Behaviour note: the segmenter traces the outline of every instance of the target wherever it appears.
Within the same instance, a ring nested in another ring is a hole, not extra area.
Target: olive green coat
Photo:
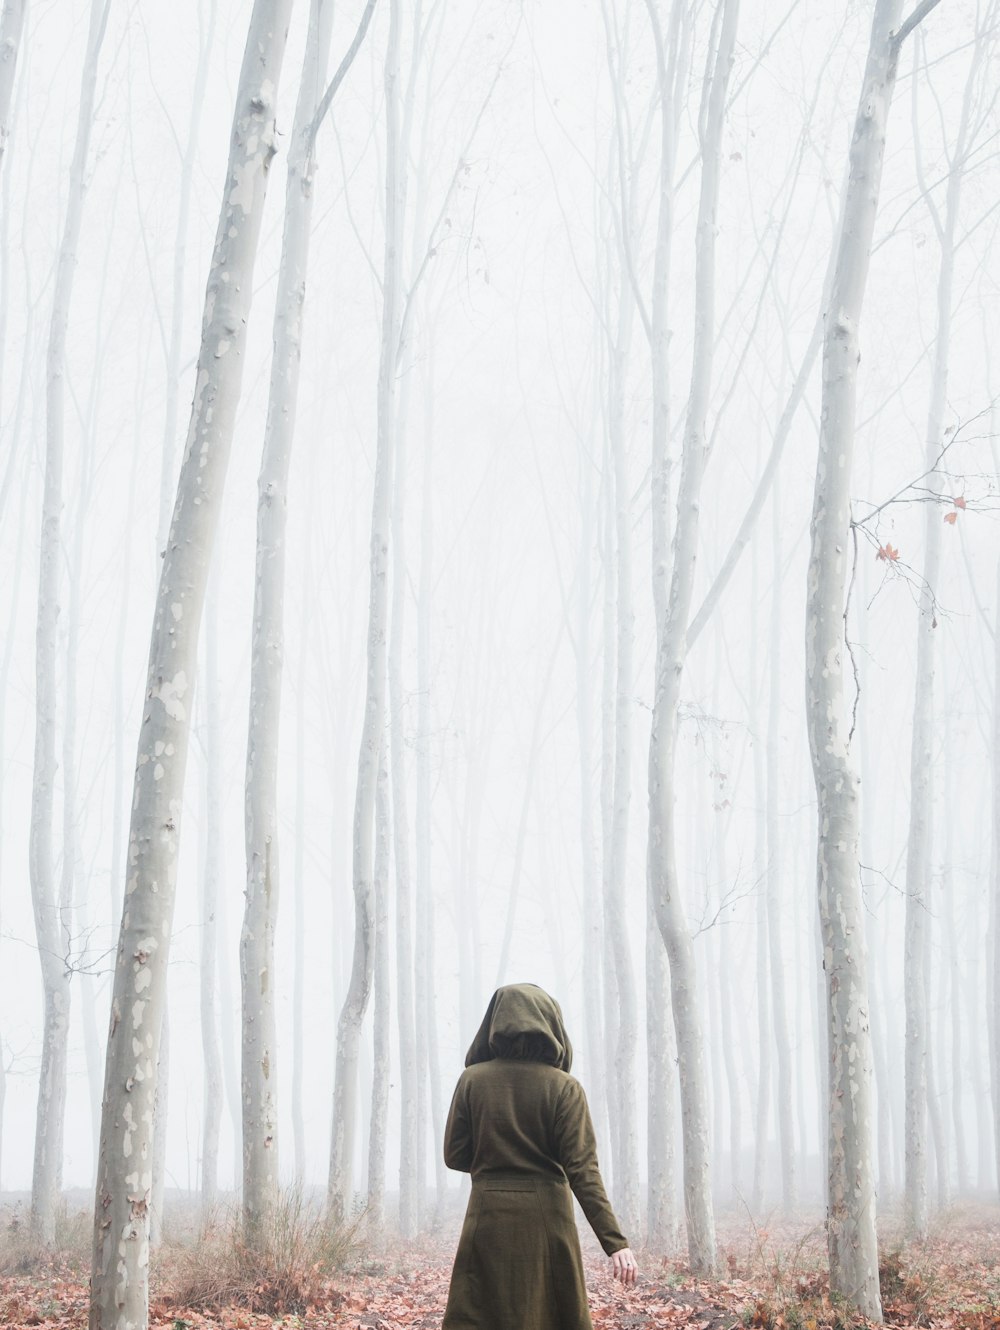
[[[444,1152],[448,1167],[472,1173],[472,1189],[454,1266],[442,1330],[590,1330],[591,1325],[572,1199],[574,1193],[607,1255],[628,1246],[609,1203],[599,1172],[594,1134],[584,1091],[569,1073],[572,1052],[557,1003],[534,985],[514,985],[496,991],[466,1060],[466,1068],[456,1087],[446,1126]]]

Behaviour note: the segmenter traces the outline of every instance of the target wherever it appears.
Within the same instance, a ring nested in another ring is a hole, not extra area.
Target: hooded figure
[[[448,1167],[472,1174],[472,1190],[454,1264],[443,1330],[592,1330],[572,1200],[575,1195],[606,1254],[615,1257],[614,1273],[625,1282],[634,1282],[635,1264],[607,1197],[598,1168],[595,1138],[584,1090],[570,1074],[572,1051],[558,1003],[535,984],[505,986],[495,992],[471,1047],[453,1097],[445,1131],[444,1156]]]

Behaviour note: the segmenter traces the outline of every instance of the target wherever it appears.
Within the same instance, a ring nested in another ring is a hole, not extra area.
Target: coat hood
[[[546,1063],[566,1072],[570,1071],[572,1060],[572,1047],[565,1029],[559,1004],[542,989],[534,984],[517,984],[499,988],[492,997],[483,1020],[466,1057],[466,1066],[499,1058],[519,1059]]]

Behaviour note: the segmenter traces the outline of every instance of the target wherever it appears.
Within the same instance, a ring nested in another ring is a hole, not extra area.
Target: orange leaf
[[[954,525],[957,519],[957,511],[948,512],[944,517],[944,521],[949,524]]]

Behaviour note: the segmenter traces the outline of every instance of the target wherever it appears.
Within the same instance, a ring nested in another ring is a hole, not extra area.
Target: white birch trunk
[[[647,1187],[646,1246],[660,1252],[669,1252],[676,1246],[678,1223],[675,1196],[676,1190],[674,1084],[672,1069],[675,1057],[672,1023],[669,1018],[669,972],[665,948],[657,925],[653,901],[647,896],[646,933],[647,1154],[648,1158]]]
[[[951,749],[946,747],[944,762],[945,808],[942,886],[948,977],[948,1023],[942,1032],[947,1037],[950,1077],[950,1110],[952,1133],[955,1146],[957,1193],[960,1197],[969,1193],[970,1184],[964,1114],[965,1064],[965,1037],[963,1028],[965,993],[961,978],[961,968],[958,938],[956,900],[958,886],[953,868],[954,845],[952,831],[952,820],[954,815]],[[969,987],[973,986],[975,979],[974,961],[970,966]],[[949,695],[946,680],[944,694]]]
[[[670,429],[668,300],[673,237],[674,176],[681,90],[687,71],[685,34],[689,31],[685,4],[673,3],[666,41],[655,4],[646,0],[656,48],[661,143],[658,188],[658,213],[650,319],[651,376],[653,403],[651,466],[652,582],[656,623],[660,626],[666,618],[666,584],[670,555],[668,532],[669,475],[668,446]],[[670,1012],[669,965],[657,923],[651,879],[647,879],[646,927],[647,1133],[647,1243],[664,1251],[673,1248],[677,1237],[674,1098],[670,1069],[675,1057],[675,1042]]]
[[[780,667],[782,656],[782,581],[780,484],[776,475],[772,495],[772,582],[768,716],[766,743],[766,834],[767,856],[765,881],[773,1032],[777,1058],[776,1101],[782,1185],[782,1207],[787,1216],[797,1204],[797,1190],[792,1096],[792,1045],[790,1040],[785,987],[785,966],[781,936],[782,904],[781,900],[782,852],[779,811],[780,779],[780,721],[782,674]]]
[[[823,393],[806,604],[806,669],[807,723],[818,804],[817,878],[826,993],[829,1069],[828,1195],[827,1223],[831,1289],[873,1320],[881,1320],[877,1251],[871,1109],[872,1083],[864,924],[858,862],[858,779],[850,752],[850,723],[844,683],[844,615],[845,581],[850,560],[850,494],[860,322],[879,192],[887,122],[898,57],[897,29],[902,0],[877,0],[867,62],[850,151],[850,168],[823,344]]]
[[[758,659],[762,641],[759,623],[759,538],[752,542],[748,712],[753,768],[755,846],[754,860],[757,884],[755,948],[757,1000],[757,1093],[754,1138],[754,1167],[750,1207],[753,1214],[762,1215],[766,1196],[772,1085],[772,1048],[769,979],[766,754],[760,719]]]
[[[992,1033],[991,1048],[992,1097],[994,1138],[994,1158],[997,1188],[1000,1192],[1000,560],[997,561],[996,594],[993,629],[994,653],[994,684],[992,730],[992,800],[991,815],[992,845],[991,888],[993,925],[992,930],[992,967],[991,982],[987,983],[988,1026]]]
[[[145,706],[138,747],[124,904],[111,1007],[95,1214],[90,1330],[107,1330],[129,1324],[143,1330],[148,1320],[149,1213],[152,1187],[152,1133],[161,1022],[166,998],[166,970],[177,868],[177,858],[199,624],[239,398],[254,265],[268,173],[275,150],[274,107],[292,0],[255,0],[237,94],[225,188],[207,288],[194,399],[172,523],[154,612]]]
[[[433,440],[434,358],[430,352],[426,388],[419,576],[417,614],[417,680],[418,698],[415,821],[416,847],[416,878],[415,882],[416,934],[422,944],[430,930],[432,845],[431,838],[431,606],[433,587]],[[420,1163],[426,1152],[421,1110],[426,1083],[419,1054],[427,1048],[427,1032],[422,1030],[421,1014],[433,1008],[433,995],[427,957],[421,944],[414,953],[414,1017],[413,1021],[414,1093],[410,1102],[401,1104],[401,1144],[413,1140],[412,1158],[400,1160],[400,1231],[403,1238],[413,1237],[419,1227],[424,1173]],[[473,833],[470,851],[467,827],[471,793],[468,789],[463,815],[461,864],[464,869],[473,857],[477,838]],[[461,876],[466,888],[463,909],[475,901],[475,874],[469,870]],[[460,999],[469,995],[461,980],[470,981],[475,957],[467,957],[464,965],[460,959]],[[401,1030],[401,1063],[407,1057]]]
[[[0,16],[0,172],[3,168],[6,149],[11,129],[13,92],[17,62],[22,36],[24,19],[27,8],[27,0],[3,0],[3,7]]]
[[[293,872],[294,910],[293,933],[294,959],[292,1009],[292,1077],[291,1096],[295,1183],[301,1195],[305,1184],[305,1130],[303,1096],[303,1080],[305,1072],[305,891],[306,712],[306,667],[308,659],[309,629],[309,614],[302,614],[296,694],[296,772],[294,866]],[[307,531],[312,529],[311,511],[306,522]]]
[[[668,952],[681,1093],[685,1205],[690,1263],[696,1272],[707,1273],[715,1267],[716,1251],[710,1175],[708,1092],[702,1024],[692,942],[687,925],[676,865],[674,814],[674,775],[677,719],[694,580],[701,484],[707,457],[707,418],[714,345],[715,228],[726,95],[732,65],[739,0],[721,0],[721,28],[707,95],[701,145],[702,167],[696,238],[694,342],[691,385],[685,426],[669,592],[665,617],[658,629],[655,689],[649,753],[649,832],[647,864],[660,928]]]
[[[284,595],[287,530],[288,476],[295,426],[312,212],[314,119],[322,92],[332,25],[332,4],[313,0],[288,160],[283,241],[278,273],[268,407],[258,485],[256,567],[251,658],[251,684],[245,789],[246,894],[240,947],[242,1002],[243,1225],[248,1235],[265,1232],[278,1200],[279,1172],[274,940],[279,896],[278,793],[277,771],[284,643]]]
[[[218,941],[218,899],[222,870],[221,858],[222,784],[221,703],[218,664],[218,571],[210,571],[204,625],[204,674],[201,694],[205,736],[205,775],[204,828],[201,881],[201,926],[199,980],[199,1007],[203,1065],[203,1093],[201,1159],[201,1220],[203,1231],[211,1224],[218,1196],[218,1162],[223,1090],[216,1004]]]
[[[32,1182],[31,1227],[44,1243],[53,1242],[57,1199],[61,1185],[70,993],[68,960],[56,893],[53,862],[53,807],[56,770],[56,666],[64,428],[64,386],[67,332],[83,210],[85,178],[96,91],[98,61],[106,28],[109,0],[92,0],[81,88],[81,98],[64,225],[58,255],[46,363],[46,440],[36,637],[36,725],[29,839],[29,877],[42,976],[44,1008],[42,1056],[39,1078]]]
[[[389,653],[390,730],[393,840],[395,867],[397,1010],[400,1069],[400,1118],[399,1225],[401,1236],[409,1241],[416,1235],[416,1153],[417,1147],[415,1100],[417,1070],[414,993],[415,963],[409,843],[409,824],[406,794],[406,750],[404,730],[405,697],[402,666],[404,635],[406,580],[404,530],[405,492],[405,441],[401,428],[396,439],[397,452],[394,471],[392,528],[393,568],[391,631]],[[431,497],[425,486],[424,501],[429,504]]]
[[[618,336],[612,351],[609,414],[610,445],[615,502],[616,585],[616,670],[610,872],[605,882],[604,925],[614,963],[617,997],[617,1038],[614,1045],[615,1113],[611,1123],[614,1161],[616,1208],[626,1233],[639,1233],[639,1192],[636,1075],[638,1032],[638,1008],[632,956],[625,924],[627,916],[627,846],[631,794],[634,618],[631,567],[632,515],[627,471],[624,420],[625,380],[633,304],[623,277],[619,294]]]
[[[200,31],[199,50],[188,135],[181,166],[175,234],[170,332],[166,368],[166,404],[162,445],[156,549],[158,557],[164,557],[177,481],[175,460],[183,330],[185,325],[184,294],[187,242],[195,162],[209,70],[209,59],[217,14],[217,0],[210,0],[207,33]],[[169,1005],[165,1000],[157,1075],[158,1093],[154,1111],[153,1178],[150,1214],[150,1243],[154,1250],[161,1244],[169,1109]]]
[[[391,477],[397,365],[401,316],[401,223],[399,180],[402,165],[399,160],[400,118],[400,0],[389,0],[389,30],[384,72],[386,128],[385,199],[382,330],[377,395],[377,442],[370,547],[370,579],[365,710],[359,756],[353,828],[353,887],[355,906],[355,930],[350,981],[338,1023],[328,1200],[332,1221],[341,1222],[350,1209],[357,1095],[357,1065],[360,1030],[371,992],[374,963],[374,810],[378,757],[385,725]]]
[[[368,1144],[368,1176],[366,1222],[369,1240],[379,1244],[384,1229],[387,1126],[390,1070],[390,977],[389,902],[390,843],[392,816],[386,746],[383,739],[377,778],[376,805],[374,879],[375,909],[375,945],[373,1027],[374,1049]]]
[[[591,570],[594,507],[591,458],[589,453],[581,459],[581,519],[578,590],[576,605],[576,713],[579,759],[579,825],[581,852],[583,911],[583,953],[587,960],[587,974],[584,986],[584,1006],[588,1084],[596,1135],[600,1146],[607,1140],[607,1112],[602,1007],[603,974],[602,955],[601,899],[594,830],[592,707],[592,672],[590,620],[592,589]]]
[[[742,1146],[742,1114],[744,1094],[736,1059],[739,1037],[734,1028],[733,975],[739,973],[740,965],[733,952],[733,922],[720,914],[718,945],[718,981],[715,987],[718,997],[718,1026],[716,1043],[721,1044],[722,1069],[725,1080],[728,1111],[730,1164],[727,1198],[737,1204],[745,1204],[744,1195]],[[728,824],[724,806],[723,788],[721,781],[714,800],[713,815],[715,826],[715,859],[720,895],[728,893],[730,879],[726,849]],[[716,1121],[721,1123],[723,1094],[722,1075],[715,1080]],[[713,763],[716,773],[721,770],[721,754],[717,745],[713,745]],[[718,697],[718,683],[713,696]]]
[[[904,982],[906,1019],[904,1228],[909,1236],[923,1240],[928,1234],[927,1176],[927,1073],[929,1012],[926,1003],[927,984],[922,970],[929,953],[929,897],[933,848],[934,778],[933,773],[936,618],[936,591],[940,577],[942,522],[939,508],[930,502],[924,508],[924,557],[918,610],[916,668],[910,766],[910,814],[907,847]],[[923,463],[933,481],[945,442],[944,426],[950,353],[956,231],[967,151],[972,95],[979,61],[975,54],[963,99],[959,130],[948,177],[943,219],[929,196],[925,196],[941,244],[936,300],[936,331]],[[918,115],[914,101],[914,126]]]

